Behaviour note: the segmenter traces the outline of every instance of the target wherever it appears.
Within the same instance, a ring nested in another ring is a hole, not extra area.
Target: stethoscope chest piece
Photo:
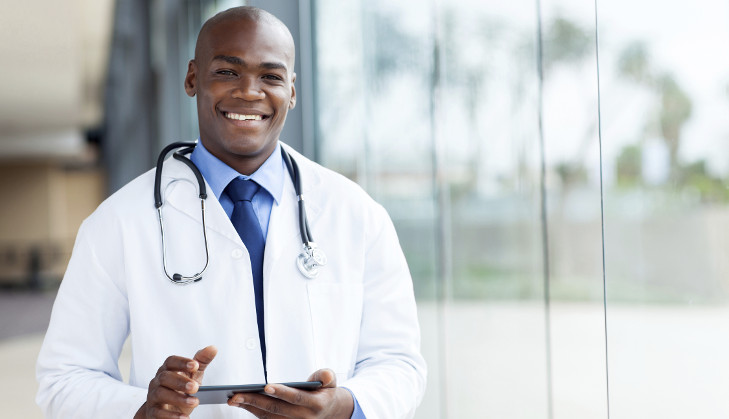
[[[315,243],[311,242],[304,245],[304,250],[297,256],[297,265],[300,271],[306,278],[313,279],[319,276],[320,267],[326,265],[327,261],[325,253],[317,247]]]

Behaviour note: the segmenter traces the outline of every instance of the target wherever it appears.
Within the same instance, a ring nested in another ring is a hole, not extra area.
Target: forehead
[[[248,62],[266,62],[274,60],[281,61],[286,64],[289,71],[293,71],[293,64],[295,51],[293,41],[290,34],[286,28],[279,24],[262,21],[255,21],[247,19],[227,19],[216,23],[200,35],[200,56],[195,59],[209,62],[214,57],[220,55],[239,57]]]

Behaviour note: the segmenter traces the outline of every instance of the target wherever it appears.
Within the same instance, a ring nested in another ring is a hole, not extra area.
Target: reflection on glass
[[[449,417],[548,418],[548,385],[545,329],[543,255],[540,215],[540,157],[538,122],[538,89],[535,5],[532,1],[500,2],[444,2],[441,12],[441,31],[442,70],[436,121],[441,149],[443,187],[448,195],[452,275],[446,325],[448,336],[447,357]]]
[[[571,419],[590,418],[607,418],[607,396],[603,292],[599,138],[598,133],[598,101],[594,3],[574,0],[544,0],[542,4],[542,37],[545,159],[547,188],[547,221],[549,236],[551,363],[554,417]]]
[[[729,386],[728,333],[729,298],[726,229],[729,225],[729,192],[726,187],[729,170],[729,131],[727,85],[729,78],[729,60],[723,53],[729,34],[725,21],[729,8],[725,3],[702,1],[685,4],[645,0],[606,2],[600,9],[603,142],[605,162],[605,211],[609,348],[611,395],[611,411],[616,417],[721,418],[729,417],[729,402],[724,395]]]

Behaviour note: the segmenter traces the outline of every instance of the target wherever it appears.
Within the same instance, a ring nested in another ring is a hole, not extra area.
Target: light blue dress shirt
[[[228,195],[223,193],[229,182],[238,177],[253,180],[262,187],[254,196],[251,202],[260,224],[265,241],[267,234],[271,211],[274,204],[278,205],[283,191],[285,168],[279,144],[268,159],[250,176],[242,175],[213,155],[198,141],[197,145],[192,153],[190,158],[200,171],[229,218],[232,216],[234,205]]]
[[[251,201],[253,207],[261,226],[262,232],[265,240],[267,234],[271,211],[274,204],[278,205],[282,194],[285,176],[287,172],[281,153],[281,146],[278,142],[276,148],[265,162],[250,176],[242,175],[210,153],[203,145],[200,140],[189,158],[198,168],[230,219],[232,215],[234,204],[224,191],[228,184],[235,178],[251,179],[261,186],[261,190],[255,194]],[[345,387],[352,395],[354,402],[354,409],[351,419],[366,419],[353,393]]]

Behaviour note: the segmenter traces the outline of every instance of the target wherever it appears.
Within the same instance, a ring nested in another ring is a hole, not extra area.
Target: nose
[[[265,97],[265,93],[261,89],[259,83],[257,79],[252,77],[242,77],[237,87],[233,90],[232,94],[234,98],[242,99],[248,101],[253,101],[262,99]]]

